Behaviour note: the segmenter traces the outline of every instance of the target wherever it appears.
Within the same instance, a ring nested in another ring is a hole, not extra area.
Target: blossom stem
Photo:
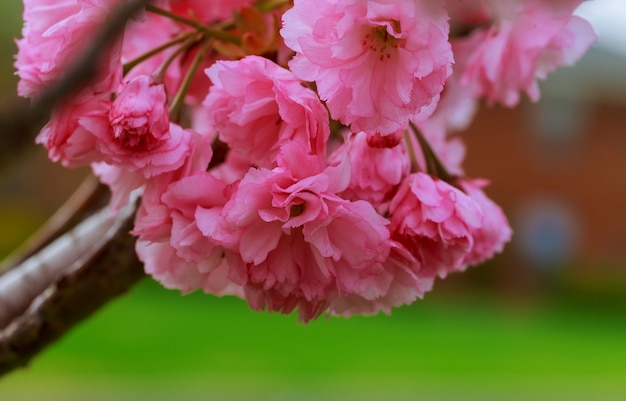
[[[254,6],[258,9],[263,12],[268,12],[281,7],[289,2],[288,0],[259,0],[255,2]]]
[[[420,170],[419,164],[417,160],[416,155],[411,139],[407,130],[403,130],[403,137],[410,161],[411,172],[416,172]]]
[[[169,108],[170,119],[177,121],[180,113],[180,109],[184,102],[184,98],[188,91],[192,81],[198,69],[206,54],[206,52],[211,41],[209,38],[205,38],[183,79],[183,80],[179,89]]]
[[[186,42],[177,49],[161,64],[157,70],[154,75],[158,79],[156,80],[162,81],[166,70],[172,63],[175,59],[194,45],[198,43],[201,39],[194,36],[190,36]]]
[[[441,162],[426,139],[421,132],[413,122],[409,121],[410,127],[418,139],[425,160],[427,173],[436,177],[456,187],[454,177],[450,175],[446,168]]]
[[[136,66],[146,60],[167,49],[177,44],[182,43],[190,39],[196,32],[190,32],[177,38],[163,44],[147,52],[128,62],[123,65],[123,74],[125,75]]]
[[[236,36],[223,31],[206,26],[198,22],[167,11],[150,4],[147,4],[145,9],[149,12],[160,15],[192,27],[199,31],[203,32],[208,36],[223,42],[232,43],[237,45],[241,45],[241,39]]]

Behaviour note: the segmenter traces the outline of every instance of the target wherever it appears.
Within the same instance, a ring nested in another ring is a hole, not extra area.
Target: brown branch
[[[133,216],[127,216],[116,224],[107,235],[84,256],[79,258],[55,277],[45,290],[37,296],[24,313],[14,318],[8,326],[0,331],[0,375],[27,364],[36,354],[109,301],[125,292],[145,275],[134,251],[135,240],[129,233],[133,224]],[[128,0],[120,4],[91,40],[87,49],[66,71],[58,80],[50,84],[33,103],[30,107],[20,104],[0,115],[0,165],[4,164],[17,155],[29,144],[48,118],[52,110],[59,101],[69,96],[90,81],[96,74],[100,60],[101,49],[106,47],[122,33],[127,21],[144,7],[149,0]],[[70,211],[69,215],[26,250],[26,254],[30,254],[61,234],[63,230],[74,224],[76,219]],[[16,259],[6,265],[15,265]]]
[[[128,216],[116,229],[114,235],[85,261],[78,261],[75,270],[68,271],[52,284],[33,302],[28,310],[0,332],[0,376],[16,368],[24,366],[43,349],[66,333],[74,326],[91,315],[108,302],[127,291],[145,275],[141,264],[137,258],[134,248],[135,239],[129,234],[133,224],[133,216]]]
[[[123,32],[126,22],[141,10],[149,0],[126,0],[114,9],[111,15],[92,39],[90,44],[86,50],[66,71],[58,80],[50,84],[33,103],[30,107],[22,103],[0,115],[0,167],[17,155],[33,141],[36,134],[47,120],[54,106],[81,87],[88,83],[96,75],[101,59],[101,49],[105,48]]]

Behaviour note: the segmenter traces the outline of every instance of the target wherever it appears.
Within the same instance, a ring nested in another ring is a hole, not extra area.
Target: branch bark
[[[133,225],[134,205],[126,212],[120,212],[116,218],[109,216],[106,210],[86,219],[73,230],[61,236],[62,232],[75,223],[77,219],[71,212],[64,217],[65,222],[56,224],[24,251],[27,258],[19,257],[4,264],[11,269],[0,277],[0,375],[26,364],[40,351],[109,301],[124,293],[144,276],[142,265],[137,258],[134,248],[135,240],[129,233]],[[91,80],[97,70],[100,50],[121,34],[127,21],[141,10],[149,0],[129,0],[120,3],[111,16],[92,39],[88,48],[67,70],[60,79],[52,84],[28,107],[23,104],[0,114],[0,166],[14,157],[33,139],[57,103]],[[31,254],[44,246],[35,256]]]
[[[25,312],[17,317],[4,329],[0,332],[0,376],[16,368],[24,366],[36,355],[47,346],[59,338],[78,323],[91,315],[108,302],[127,291],[145,275],[142,266],[134,251],[135,238],[129,234],[133,224],[134,212],[119,215],[103,237],[90,251],[88,257],[78,259],[66,270],[59,275],[30,305]]]

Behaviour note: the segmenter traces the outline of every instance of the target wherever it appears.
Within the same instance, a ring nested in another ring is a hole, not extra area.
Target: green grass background
[[[457,295],[434,293],[411,307],[400,308],[390,316],[321,319],[306,326],[298,324],[295,317],[251,311],[243,301],[233,298],[217,298],[201,294],[182,296],[147,279],[128,295],[114,302],[48,350],[27,368],[12,374],[0,382],[0,399],[5,400],[156,400],[239,400],[256,399],[279,400],[437,400],[441,399],[572,400],[626,399],[626,321],[618,309],[582,307],[564,301],[516,302],[470,292]]]

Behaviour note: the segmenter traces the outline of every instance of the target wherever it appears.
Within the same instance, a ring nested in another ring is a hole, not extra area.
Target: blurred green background
[[[504,254],[488,264],[438,282],[424,300],[386,316],[321,319],[303,327],[291,316],[252,312],[242,300],[166,291],[148,278],[44,352],[30,366],[0,379],[0,400],[203,400],[427,400],[460,399],[553,400],[626,399],[626,214],[623,209],[626,199],[626,103],[624,95],[626,56],[596,47],[578,68],[565,71],[544,89],[544,101],[537,105],[524,104],[515,111],[482,108],[465,138],[468,143],[467,174],[492,178],[491,196],[504,206],[517,235]],[[5,256],[31,234],[66,199],[88,171],[64,169],[48,161],[44,149],[35,146],[0,171],[0,257]],[[21,30],[21,2],[14,0],[0,2],[0,91],[0,106],[16,102],[12,64],[13,40]]]

